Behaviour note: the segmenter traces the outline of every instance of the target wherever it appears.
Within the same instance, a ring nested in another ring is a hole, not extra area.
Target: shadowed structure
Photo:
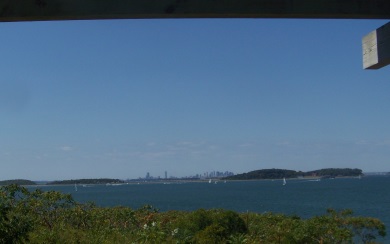
[[[60,20],[102,19],[161,18],[340,18],[363,19],[385,19],[390,18],[390,1],[385,0],[275,0],[165,0],[9,0],[0,2],[0,21],[27,21]]]
[[[347,19],[390,19],[390,0],[384,0],[5,0],[0,2],[0,21],[32,21],[65,20],[110,19],[192,18],[329,18],[336,19],[340,18]],[[363,38],[363,68],[368,69],[378,69],[390,63],[390,56],[389,25],[386,25]]]
[[[371,32],[363,38],[362,42],[363,48],[363,69],[378,69],[390,64],[390,22],[375,30]]]

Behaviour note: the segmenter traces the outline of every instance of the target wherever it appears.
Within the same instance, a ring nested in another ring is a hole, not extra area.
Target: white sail
[[[283,178],[283,185],[286,185],[286,180],[287,179]]]

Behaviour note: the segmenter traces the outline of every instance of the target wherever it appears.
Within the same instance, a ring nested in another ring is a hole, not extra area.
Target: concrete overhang
[[[64,20],[109,19],[141,19],[145,18],[149,19],[158,18],[306,18],[359,19],[390,19],[390,0],[7,0],[5,1],[0,1],[0,21],[31,21]]]

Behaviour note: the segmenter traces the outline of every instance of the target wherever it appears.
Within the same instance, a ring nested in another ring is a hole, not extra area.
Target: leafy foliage
[[[33,221],[31,217],[25,214],[25,211],[23,197],[29,193],[25,188],[20,187],[16,185],[4,186],[0,192],[0,243],[16,243],[23,240],[27,240],[28,234],[32,229],[32,223]]]
[[[377,239],[386,235],[385,226],[380,220],[368,217],[354,217],[351,210],[338,212],[331,209],[324,215],[304,220],[296,216],[287,216],[280,214],[266,213],[262,214],[254,213],[239,213],[232,211],[220,209],[213,209],[209,210],[201,209],[191,212],[176,211],[160,212],[156,209],[148,205],[136,210],[125,207],[102,208],[96,206],[92,203],[80,204],[74,201],[70,195],[52,191],[45,192],[40,190],[30,191],[16,185],[11,185],[0,188],[0,243],[19,243],[23,242],[36,243],[208,243],[353,243],[371,243]]]

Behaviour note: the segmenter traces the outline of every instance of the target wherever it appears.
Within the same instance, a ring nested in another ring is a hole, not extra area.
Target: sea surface
[[[371,176],[360,178],[347,178],[325,179],[320,181],[310,180],[287,180],[287,184],[283,185],[281,180],[237,181],[218,181],[217,183],[201,182],[175,183],[149,183],[114,185],[97,185],[77,186],[77,192],[74,185],[58,186],[41,186],[42,190],[54,190],[72,194],[75,200],[79,202],[93,201],[99,206],[126,206],[136,209],[148,204],[162,211],[173,210],[188,210],[220,208],[243,212],[249,211],[261,213],[268,212],[281,213],[289,215],[297,215],[303,218],[308,218],[326,213],[326,209],[331,208],[338,210],[349,209],[353,210],[354,215],[375,217],[381,219],[386,225],[389,234],[386,240],[390,242],[390,176]]]

